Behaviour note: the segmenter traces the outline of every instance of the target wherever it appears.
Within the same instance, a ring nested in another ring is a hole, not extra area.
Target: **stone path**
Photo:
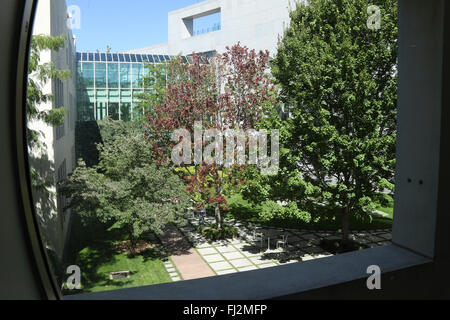
[[[236,239],[213,242],[209,242],[195,230],[199,219],[190,219],[188,225],[177,228],[173,226],[169,228],[161,239],[175,266],[167,264],[168,269],[173,277],[174,281],[178,281],[175,273],[176,269],[184,280],[200,278],[254,270],[326,257],[332,255],[319,247],[320,241],[324,239],[332,239],[340,236],[337,232],[317,231],[289,229],[263,227],[245,223],[231,219],[226,219],[227,224],[232,225],[239,230],[240,237]],[[369,247],[385,246],[391,243],[391,230],[375,230],[371,231],[352,232],[351,237],[355,240]],[[288,236],[288,245],[282,250],[276,252],[276,241],[281,235]],[[253,230],[264,235],[264,242],[253,239]],[[214,218],[206,217],[205,223],[214,223]],[[269,252],[267,238],[271,239],[270,250]]]
[[[181,280],[181,276],[178,270],[171,260],[167,259],[164,263],[166,270],[169,274],[170,277],[173,282],[176,282]]]
[[[220,241],[209,243],[196,232],[193,224],[179,228],[184,234],[195,246],[197,251],[210,266],[217,275],[221,275],[238,272],[242,272],[271,267],[275,267],[280,265],[330,256],[330,254],[312,244],[308,244],[309,248],[308,252],[303,252],[293,245],[288,245],[284,251],[275,251],[277,237],[276,230],[270,230],[266,228],[257,230],[271,237],[271,251],[268,250],[268,243],[261,244],[259,241],[252,241],[251,236],[246,239],[235,239],[227,241]],[[248,230],[240,230],[244,233],[253,234]],[[244,229],[244,226],[239,225],[238,228]]]
[[[208,265],[179,231],[175,226],[168,226],[164,233],[160,238],[161,242],[163,243],[168,256],[170,256],[171,261],[170,263],[166,261],[165,265],[173,281],[179,281],[178,276],[184,280],[203,278],[215,275]]]

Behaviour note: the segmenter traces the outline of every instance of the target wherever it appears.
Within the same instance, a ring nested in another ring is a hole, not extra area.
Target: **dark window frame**
[[[445,214],[449,208],[448,199],[450,169],[446,160],[450,160],[450,152],[446,147],[450,141],[450,110],[442,106],[450,104],[450,92],[444,90],[444,85],[450,85],[450,46],[444,44],[450,37],[450,6],[443,1],[399,0],[400,18],[399,89],[399,111],[414,109],[416,118],[426,117],[426,127],[434,130],[410,146],[407,135],[417,128],[410,127],[414,120],[400,112],[399,122],[404,131],[399,130],[398,154],[401,164],[396,172],[397,188],[395,207],[396,216],[393,233],[393,245],[317,260],[251,272],[253,277],[248,277],[243,273],[178,283],[67,297],[71,299],[92,299],[113,298],[138,299],[191,298],[260,299],[280,297],[294,294],[309,293],[324,287],[343,288],[345,283],[362,280],[368,276],[358,269],[360,262],[380,263],[384,274],[400,271],[406,275],[407,269],[438,262],[449,257],[447,228],[450,224],[449,217]],[[39,251],[35,255],[43,286],[49,298],[62,296],[49,282],[53,278],[38,244],[33,243],[32,248]],[[23,61],[29,45],[29,28],[23,27],[20,43],[17,90],[24,91],[25,86]],[[22,193],[27,196],[23,200],[32,241],[37,241],[35,220],[31,216],[33,212],[27,184],[21,183]],[[430,168],[421,168],[418,159],[410,165],[402,165],[412,151],[419,153],[419,158],[434,162]],[[24,25],[29,26],[36,1],[26,1]],[[417,210],[414,197],[405,198],[424,191],[435,197],[427,197]],[[415,167],[419,169],[416,174],[418,185],[412,186],[410,180],[405,179]],[[24,113],[17,112],[17,127],[23,128],[25,121]],[[19,161],[23,158],[26,151],[23,138],[18,147]],[[437,150],[437,154],[423,153],[430,141]],[[19,175],[25,172],[24,161],[19,163]],[[425,233],[413,233],[424,226],[419,223],[424,223],[427,228]],[[337,275],[330,269],[340,267],[343,272]],[[268,289],[267,279],[274,279],[274,286]],[[424,86],[419,92],[413,92],[419,82]],[[426,99],[426,109],[418,98]],[[419,180],[428,173],[430,180]],[[22,108],[22,100],[18,99],[18,109]],[[427,274],[423,267],[416,272]],[[435,204],[431,209],[426,204]],[[425,214],[428,220],[421,220]],[[412,42],[417,50],[412,50]],[[218,285],[222,290],[214,290]],[[430,279],[436,282],[442,279]]]

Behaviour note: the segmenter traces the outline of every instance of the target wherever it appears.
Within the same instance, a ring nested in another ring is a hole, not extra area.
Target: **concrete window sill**
[[[431,260],[394,245],[390,245],[326,258],[285,265],[277,267],[194,280],[96,293],[92,293],[66,296],[65,300],[257,300],[272,299],[357,280],[368,278],[367,268],[372,265],[379,265],[383,274],[433,262]]]

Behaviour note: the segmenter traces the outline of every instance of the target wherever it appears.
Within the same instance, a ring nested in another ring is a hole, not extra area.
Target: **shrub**
[[[290,202],[288,206],[284,207],[277,203],[273,201],[266,201],[262,206],[259,216],[263,221],[280,220],[297,220],[302,221],[306,223],[311,223],[311,214],[308,212],[300,210],[295,202]]]
[[[293,219],[302,221],[306,223],[310,223],[312,219],[311,215],[309,212],[300,210],[295,202],[291,202],[288,206],[284,208],[285,213],[285,217],[289,219]]]
[[[377,198],[376,200],[382,207],[391,208],[394,206],[394,201],[393,197],[387,194],[380,194]]]
[[[214,226],[216,225],[209,225],[207,226],[203,226],[199,227],[199,231],[207,240],[214,241],[220,240],[231,239],[238,235],[238,230],[235,228],[230,226],[224,225],[221,230],[219,230]]]
[[[262,206],[261,210],[259,214],[260,219],[267,222],[268,221],[275,219],[283,219],[284,217],[285,211],[284,207],[273,201],[266,201]]]

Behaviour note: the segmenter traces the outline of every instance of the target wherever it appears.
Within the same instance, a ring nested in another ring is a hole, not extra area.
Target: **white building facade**
[[[32,129],[42,133],[39,139],[43,146],[43,150],[34,150],[30,154],[30,164],[38,173],[43,178],[52,185],[48,190],[52,192],[50,196],[39,191],[33,193],[36,208],[47,249],[54,253],[58,259],[62,259],[70,222],[71,210],[64,210],[65,198],[58,196],[57,183],[66,179],[76,166],[75,145],[76,99],[76,42],[67,23],[67,9],[65,1],[57,0],[39,0],[34,23],[33,35],[59,36],[64,34],[67,38],[65,47],[57,52],[48,50],[41,52],[40,59],[40,64],[52,62],[58,70],[70,70],[72,76],[67,80],[52,79],[41,87],[43,94],[53,94],[53,101],[38,106],[39,111],[46,111],[57,108],[66,108],[65,124],[57,128],[48,125],[42,121],[36,121],[28,125]]]
[[[269,50],[272,57],[276,53],[279,36],[283,35],[285,29],[290,23],[289,11],[295,4],[295,0],[209,0],[168,13],[168,42],[140,49],[128,51],[128,53],[183,55],[188,55],[194,53],[215,51],[219,53],[225,52],[227,46],[231,46],[239,42],[251,49],[260,50]],[[220,14],[220,30],[213,28],[208,33],[197,34],[194,29],[194,20],[214,14]]]

